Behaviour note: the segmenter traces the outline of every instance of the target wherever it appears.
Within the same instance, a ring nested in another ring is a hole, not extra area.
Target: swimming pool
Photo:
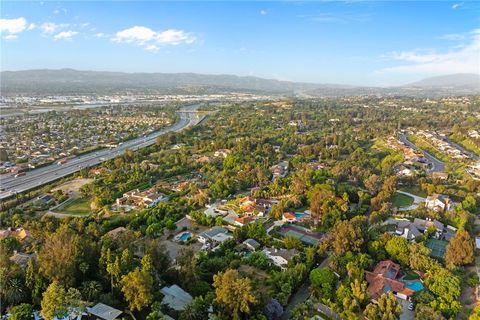
[[[189,232],[185,232],[181,234],[178,239],[182,241],[187,241],[190,237],[191,236]]]
[[[305,215],[305,213],[301,212],[295,212],[294,214],[297,220],[297,221],[302,219]]]
[[[406,283],[405,287],[409,289],[413,290],[417,292],[423,290],[424,288],[422,282],[418,281],[413,281]]]

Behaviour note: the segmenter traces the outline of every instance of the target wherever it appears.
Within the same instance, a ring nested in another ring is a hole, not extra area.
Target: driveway
[[[400,316],[400,320],[413,320],[415,315],[414,311],[412,311],[408,310],[408,306],[410,303],[411,302],[398,298],[397,297],[397,301],[402,305],[402,313]]]

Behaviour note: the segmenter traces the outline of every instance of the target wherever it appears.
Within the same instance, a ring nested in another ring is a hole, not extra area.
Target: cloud
[[[5,36],[2,38],[5,40],[14,40],[18,38],[18,36],[14,34],[9,34]]]
[[[72,40],[73,37],[79,33],[75,31],[64,31],[59,33],[54,36],[54,40]]]
[[[101,32],[94,34],[94,37],[99,38],[103,38],[107,36],[107,35]]]
[[[28,28],[27,21],[24,17],[19,17],[21,18],[9,19],[0,19],[0,33],[16,34],[20,33],[24,31]]]
[[[193,34],[181,30],[171,29],[163,31],[155,31],[150,28],[142,26],[136,26],[117,32],[111,40],[118,43],[132,43],[144,47],[147,51],[155,52],[159,49],[157,45],[168,45],[191,44],[196,40]]]
[[[466,36],[463,34],[446,34],[441,36],[438,38],[445,40],[454,41],[458,41],[465,40]]]
[[[52,22],[47,22],[40,25],[40,29],[41,29],[43,33],[54,33],[59,27],[60,29],[60,25],[56,24]]]
[[[159,51],[159,47],[155,45],[147,45],[145,48],[145,50],[156,53],[157,52]]]
[[[464,4],[464,2],[459,3],[453,4],[451,8],[455,10],[463,6]]]
[[[262,15],[267,15],[267,11],[265,10],[261,10],[260,13]]]
[[[437,74],[460,73],[480,73],[480,28],[470,31],[467,42],[459,46],[453,47],[447,52],[425,51],[414,51],[394,52],[389,54],[390,59],[403,62],[404,64],[383,69],[379,72],[412,74],[424,73],[422,74]]]

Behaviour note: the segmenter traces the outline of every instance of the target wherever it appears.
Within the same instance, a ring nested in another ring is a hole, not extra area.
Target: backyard
[[[398,208],[406,207],[412,205],[414,201],[415,200],[411,197],[407,195],[400,193],[395,193],[392,198],[392,205]]]
[[[72,201],[65,204],[65,205],[58,208],[55,211],[62,214],[69,215],[82,216],[90,214],[91,210],[90,205],[90,199],[86,198],[77,198]]]

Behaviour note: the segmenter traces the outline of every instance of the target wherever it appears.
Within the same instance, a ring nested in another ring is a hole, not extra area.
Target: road
[[[5,174],[0,176],[0,183],[2,190],[0,193],[0,200],[5,199],[17,193],[21,193],[38,187],[56,180],[67,176],[86,168],[94,166],[123,154],[127,150],[137,150],[151,145],[155,143],[158,137],[169,132],[178,132],[186,128],[197,124],[205,117],[194,112],[198,109],[199,105],[195,104],[183,108],[177,112],[180,119],[174,125],[167,127],[143,137],[141,137],[127,141],[114,148],[100,150],[75,157],[70,159],[65,163],[60,165],[56,163],[26,172],[25,176],[15,177],[11,174]]]
[[[454,142],[448,138],[445,139],[445,140],[454,147],[460,150],[467,155],[472,159],[476,161],[479,161],[480,159],[480,157],[473,153],[467,150],[462,146]]]
[[[429,170],[432,172],[443,172],[445,169],[445,164],[427,152],[423,150],[421,150],[424,154],[425,158],[429,161],[432,166],[433,167]],[[399,133],[399,140],[415,150],[420,150],[414,143],[410,142],[405,134],[401,133]]]

